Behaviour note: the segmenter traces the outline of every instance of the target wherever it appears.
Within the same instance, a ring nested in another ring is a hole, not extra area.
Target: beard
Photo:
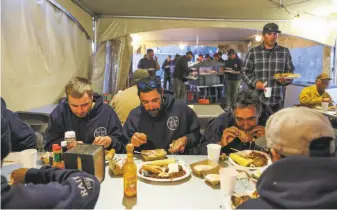
[[[159,108],[155,108],[157,109],[147,110],[147,112],[150,116],[156,118],[154,117],[158,117],[160,113],[160,109]]]

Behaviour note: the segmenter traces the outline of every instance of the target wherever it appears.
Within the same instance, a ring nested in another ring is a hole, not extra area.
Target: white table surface
[[[163,183],[147,181],[140,178],[138,178],[138,184],[137,197],[133,198],[124,198],[123,185],[123,177],[110,177],[108,171],[108,167],[106,167],[106,171],[105,180],[102,182],[101,187],[100,195],[95,208],[98,209],[174,209],[220,209],[221,204],[225,208],[229,208],[228,198],[221,194],[219,187],[219,185],[215,187],[207,184],[204,179],[197,177],[191,173],[191,176],[184,180],[168,183]],[[169,158],[173,158],[184,161],[188,167],[192,163],[207,159],[207,156],[169,156]],[[11,171],[20,168],[21,164],[12,164],[8,165],[4,165],[2,169],[2,174],[7,177]],[[143,162],[142,160],[135,158],[137,163]],[[121,156],[125,157],[125,155],[117,155]]]
[[[198,117],[199,118],[215,118],[224,113],[224,110],[220,107],[222,106],[214,104],[208,105],[204,105],[195,104],[191,105],[188,105],[190,108],[194,110]]]

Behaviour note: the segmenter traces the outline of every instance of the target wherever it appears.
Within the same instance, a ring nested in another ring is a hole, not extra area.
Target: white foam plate
[[[183,162],[178,160],[177,163],[182,166],[183,170],[187,173],[183,176],[171,179],[159,179],[145,176],[140,173],[140,169],[141,169],[143,165],[147,164],[152,161],[150,161],[144,162],[140,164],[138,164],[137,171],[137,175],[143,179],[156,182],[173,182],[177,181],[182,180],[190,176],[191,175],[191,171]]]

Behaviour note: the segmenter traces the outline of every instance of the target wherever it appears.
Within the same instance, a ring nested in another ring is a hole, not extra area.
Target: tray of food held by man
[[[231,153],[229,156],[229,162],[238,169],[245,170],[254,170],[266,167],[272,163],[272,162],[268,154],[263,152],[252,150],[243,150],[235,153]]]
[[[160,160],[144,162],[138,165],[137,174],[140,178],[151,181],[160,182],[172,182],[182,180],[190,176],[191,172],[189,168],[181,161],[174,159],[163,159],[165,160]]]
[[[274,78],[277,79],[282,79],[280,78],[287,79],[296,79],[300,77],[300,74],[288,73],[276,73],[275,75],[274,73]]]

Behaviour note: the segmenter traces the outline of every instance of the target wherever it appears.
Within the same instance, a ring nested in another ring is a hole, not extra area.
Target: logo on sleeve
[[[175,116],[170,117],[167,121],[167,127],[171,130],[176,130],[179,126],[179,118]]]
[[[107,131],[105,127],[101,127],[97,128],[94,132],[94,137],[105,136],[107,136]]]

